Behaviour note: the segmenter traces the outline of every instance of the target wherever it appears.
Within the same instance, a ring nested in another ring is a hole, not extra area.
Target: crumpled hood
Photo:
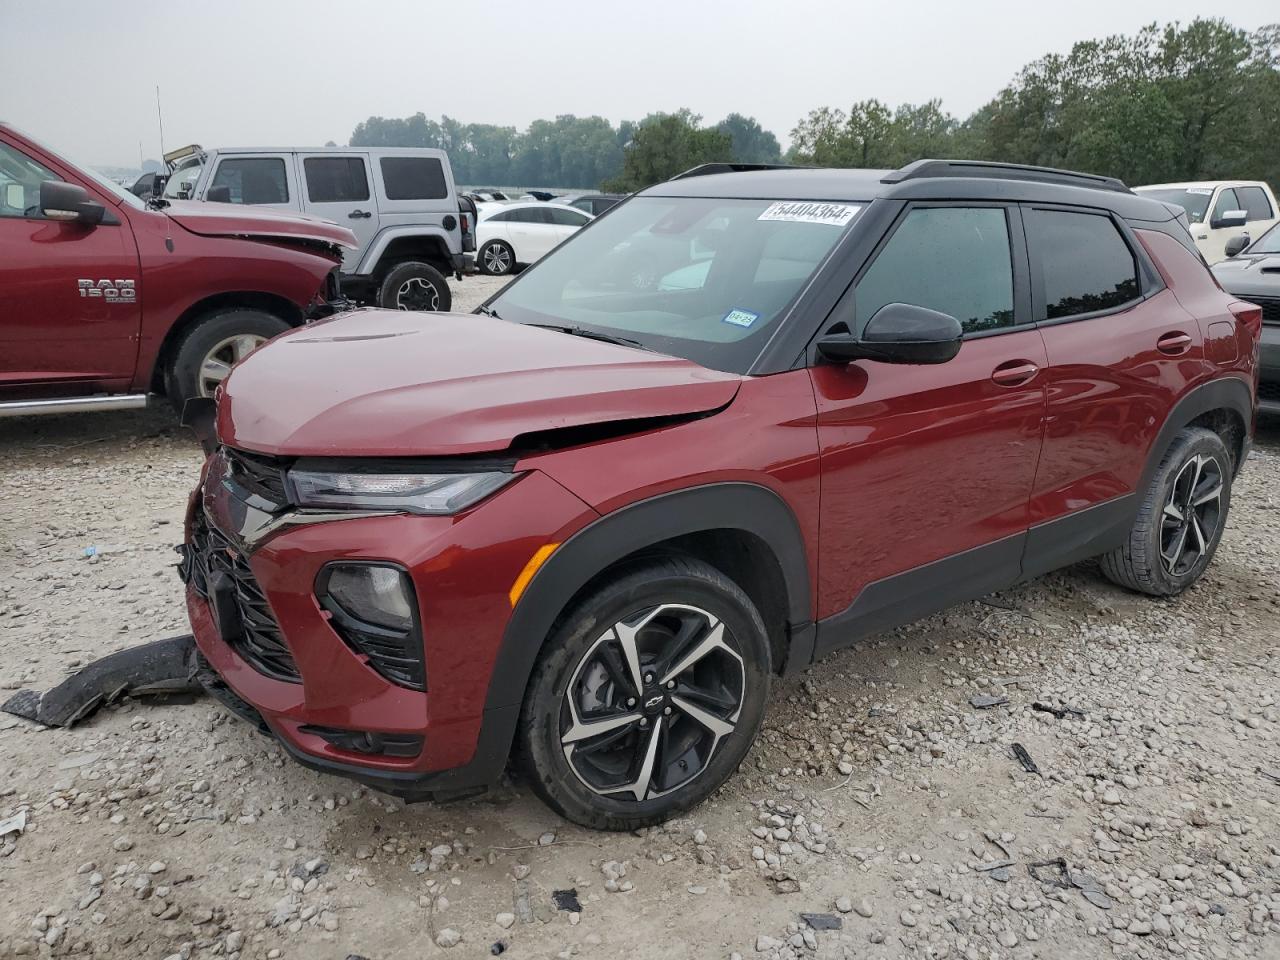
[[[1224,289],[1231,294],[1247,298],[1252,295],[1276,297],[1280,295],[1280,255],[1255,255],[1237,257],[1219,262],[1212,267],[1213,272]]]
[[[298,213],[283,213],[252,205],[174,200],[162,212],[185,229],[201,236],[225,236],[297,240],[356,248],[358,244],[352,231],[331,221]]]
[[[617,421],[705,413],[730,403],[742,379],[681,359],[476,315],[367,310],[342,315],[284,334],[243,361],[224,383],[218,409],[218,434],[222,442],[251,451],[288,456],[439,456],[504,451],[522,434]]]

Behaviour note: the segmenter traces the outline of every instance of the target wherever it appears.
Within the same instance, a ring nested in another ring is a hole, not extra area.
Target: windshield
[[[744,199],[638,197],[621,204],[574,236],[505,289],[489,306],[501,318],[517,322],[579,327],[635,340],[648,349],[692,360],[710,368],[745,374],[782,316],[860,210],[860,204]]]
[[[1280,254],[1280,224],[1276,224],[1267,231],[1246,250],[1247,254]]]
[[[186,160],[176,168],[166,182],[162,196],[167,199],[189,199],[199,179],[204,158],[200,156],[194,156]]]
[[[1140,195],[1164,202],[1176,204],[1186,210],[1191,223],[1202,223],[1214,190],[1210,187],[1189,187],[1185,188],[1139,189],[1134,191]]]
[[[73,168],[75,172],[90,180],[97,186],[114,196],[122,199],[131,206],[140,209],[145,209],[146,204],[124,187],[108,179],[87,166],[75,162],[64,153],[51,149],[36,139],[22,134],[29,141],[55,157],[67,166]],[[52,171],[45,171],[52,176]],[[41,171],[46,169],[40,166]]]

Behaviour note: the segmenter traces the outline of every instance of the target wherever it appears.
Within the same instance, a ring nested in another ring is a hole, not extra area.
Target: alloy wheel
[[[1208,552],[1215,539],[1222,516],[1223,474],[1221,465],[1215,457],[1198,454],[1188,460],[1177,473],[1162,513],[1161,534],[1161,556],[1166,572],[1178,578],[1193,569]]]
[[[436,311],[439,306],[439,293],[435,286],[425,279],[420,277],[412,277],[400,285],[396,295],[396,305],[399,310],[410,311]]]
[[[567,687],[560,713],[560,739],[566,760],[579,780],[594,793],[639,802],[663,796],[691,782],[706,770],[724,739],[733,732],[741,713],[747,674],[735,639],[722,621],[703,609],[685,604],[663,603],[615,624],[598,637],[577,665]]]
[[[225,339],[216,344],[206,355],[200,367],[198,381],[199,395],[203,397],[211,397],[222,382],[228,375],[233,365],[242,360],[267,341],[266,337],[253,334],[240,334]]]
[[[493,244],[485,248],[483,256],[486,270],[492,274],[499,275],[504,274],[511,269],[511,255],[507,248],[498,244]]]

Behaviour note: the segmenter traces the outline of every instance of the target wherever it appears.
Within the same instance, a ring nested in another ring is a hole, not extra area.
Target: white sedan
[[[526,265],[535,262],[564,240],[593,219],[589,214],[563,205],[534,201],[480,206],[477,228],[477,267],[484,273],[495,276],[508,274],[518,265]]]

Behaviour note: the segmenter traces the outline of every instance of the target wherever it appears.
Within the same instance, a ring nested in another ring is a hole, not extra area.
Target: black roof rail
[[[699,176],[716,174],[785,169],[812,169],[801,165],[760,163],[710,162],[702,164],[671,177],[671,181]]]
[[[948,160],[920,159],[882,177],[882,183],[895,184],[914,179],[957,177],[1029,181],[1086,187],[1126,193],[1132,192],[1123,182],[1116,178],[1038,166],[973,160]]]

